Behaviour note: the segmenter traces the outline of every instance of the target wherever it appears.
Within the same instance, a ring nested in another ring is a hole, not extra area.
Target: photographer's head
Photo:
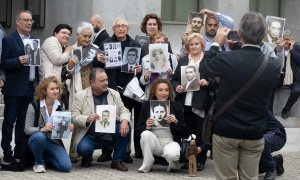
[[[253,12],[249,12],[245,14],[240,21],[238,32],[240,37],[243,44],[250,44],[259,45],[262,41],[266,34],[267,25],[263,16],[261,13]]]

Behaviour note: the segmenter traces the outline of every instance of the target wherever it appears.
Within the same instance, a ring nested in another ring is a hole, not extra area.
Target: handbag
[[[253,75],[247,82],[247,83],[243,85],[241,89],[238,91],[221,106],[216,113],[214,113],[214,109],[215,103],[213,103],[209,109],[207,114],[204,120],[203,124],[202,135],[202,139],[203,143],[211,144],[212,142],[213,127],[216,122],[220,116],[221,115],[225,112],[227,108],[235,102],[251,85],[260,77],[267,65],[268,61],[268,57],[266,56],[264,56],[264,58],[262,62],[259,67]]]

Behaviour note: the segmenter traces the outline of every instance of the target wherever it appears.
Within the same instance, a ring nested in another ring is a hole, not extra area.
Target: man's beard
[[[100,27],[98,26],[97,25],[94,29],[94,33],[98,33],[100,31]]]
[[[216,36],[216,31],[211,31],[213,30],[206,32],[206,36],[211,37],[212,38]]]

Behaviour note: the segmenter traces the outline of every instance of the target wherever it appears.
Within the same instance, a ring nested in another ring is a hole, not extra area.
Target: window
[[[183,22],[186,23],[188,19],[188,15],[189,11],[198,12],[201,10],[200,4],[200,0],[161,0],[161,16],[163,21]]]
[[[10,27],[11,25],[11,21],[12,15],[11,17],[12,13],[11,14],[12,10],[12,0],[1,0],[0,3],[0,21],[1,25],[3,25],[5,27]]]
[[[26,0],[25,3],[25,9],[27,9],[31,11],[32,13],[32,17],[34,21],[32,27],[37,28],[43,28],[45,25],[45,0]]]
[[[280,17],[281,15],[281,0],[250,0],[249,3],[250,11],[254,11],[262,13],[265,16],[269,15],[274,16]]]

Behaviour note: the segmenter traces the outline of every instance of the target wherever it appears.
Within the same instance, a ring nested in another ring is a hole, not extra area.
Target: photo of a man
[[[103,128],[105,128],[109,127],[110,123],[109,120],[110,116],[110,112],[108,110],[104,110],[102,113],[100,124]]]
[[[186,32],[191,33],[201,33],[203,32],[204,22],[204,18],[203,14],[202,14],[195,12],[189,12],[189,14],[187,28]]]
[[[126,47],[125,50],[123,60],[124,65],[121,66],[121,71],[123,72],[134,73],[135,66],[140,63],[139,62],[140,52],[141,48],[131,48]]]
[[[268,25],[267,31],[267,35],[265,39],[265,41],[271,43],[275,43],[278,39],[282,37],[282,34],[284,29],[285,23],[285,19],[283,18],[276,17],[272,16],[268,16],[266,17],[267,27]]]
[[[32,65],[40,65],[40,43],[39,39],[33,39],[32,41],[33,49],[32,54],[33,60]]]
[[[186,83],[183,81],[182,84],[184,85],[182,85],[185,91],[196,91],[200,89],[199,80],[196,68],[195,66],[182,66],[181,68],[182,76],[182,80],[184,80],[186,77]]]

